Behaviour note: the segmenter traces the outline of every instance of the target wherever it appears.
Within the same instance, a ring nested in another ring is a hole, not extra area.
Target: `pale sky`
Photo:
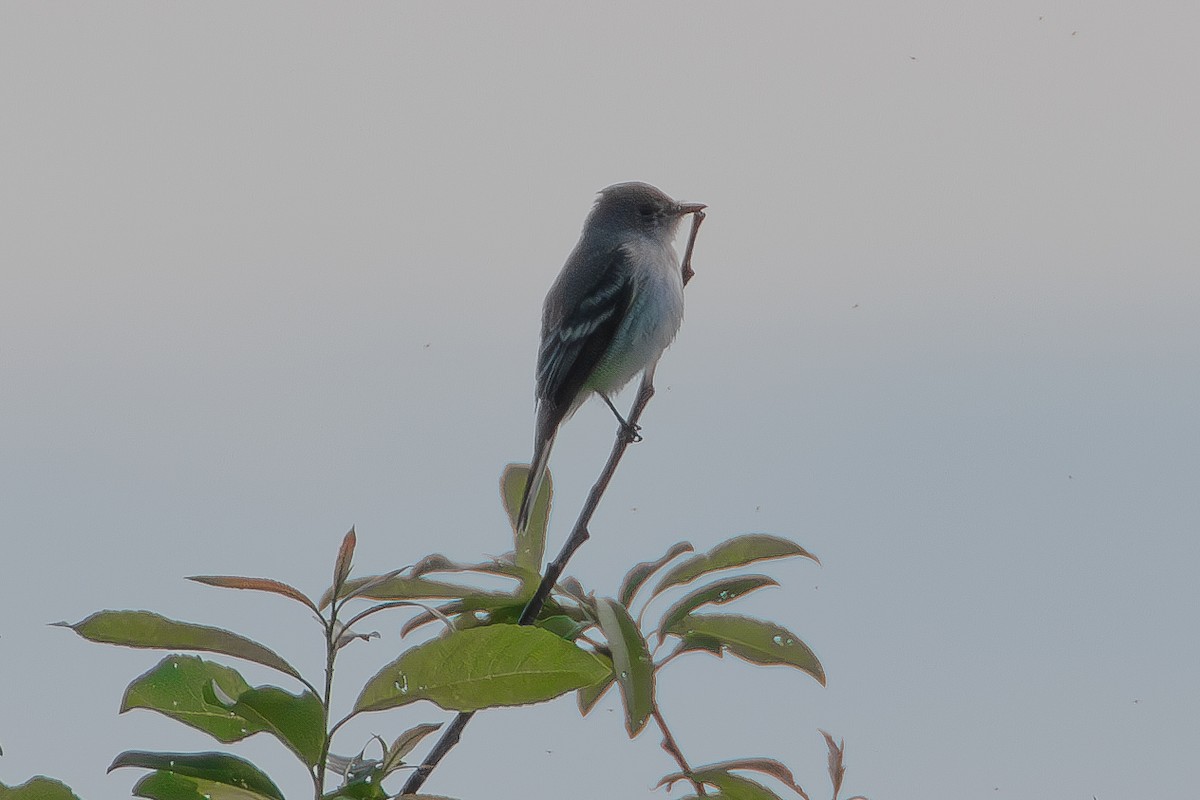
[[[743,531],[788,535],[823,559],[769,568],[784,583],[741,606],[787,625],[818,653],[830,678],[826,689],[797,672],[696,655],[660,676],[662,708],[693,763],[757,754],[785,760],[814,798],[828,796],[820,727],[847,741],[846,791],[877,799],[1189,797],[1200,782],[1200,693],[1197,689],[1200,442],[1200,154],[1200,7],[1192,2],[682,4],[88,4],[5,3],[0,8],[0,516],[5,577],[0,587],[0,782],[16,784],[39,772],[63,779],[85,798],[126,797],[139,771],[103,772],[121,749],[217,750],[211,739],[148,711],[116,715],[122,689],[162,654],[93,645],[48,624],[106,608],[139,608],[255,634],[309,672],[321,664],[315,625],[285,601],[191,585],[182,576],[203,573],[270,575],[319,594],[342,534],[357,526],[360,567],[384,572],[435,550],[465,561],[507,550],[510,537],[495,485],[505,463],[529,459],[539,307],[598,189],[621,180],[647,180],[679,199],[707,203],[682,332],[658,369],[659,392],[570,572],[612,594],[626,567],[686,538],[702,549]],[[481,714],[425,789],[462,798],[667,797],[650,788],[673,767],[652,730],[629,742],[615,693],[581,721],[572,701]],[[560,436],[552,464],[559,494],[550,547],[556,550],[611,444],[612,416],[598,401],[582,409]],[[342,707],[396,648],[400,615],[377,623],[384,637],[345,655]],[[360,719],[339,741],[343,753],[447,713],[417,706]],[[229,750],[262,762],[291,797],[306,797],[307,779],[275,741],[260,737]],[[276,678],[246,666],[252,684]]]

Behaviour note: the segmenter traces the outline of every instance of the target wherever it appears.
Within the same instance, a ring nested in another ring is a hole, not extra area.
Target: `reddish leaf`
[[[314,611],[319,613],[317,606],[305,595],[297,589],[285,583],[271,579],[233,576],[223,576],[203,575],[201,576],[190,576],[188,580],[216,587],[260,591],[273,593],[287,597],[305,605]]]
[[[353,526],[345,536],[340,546],[334,570],[332,591],[335,596],[339,593],[350,573],[354,551],[356,546],[356,535]]]

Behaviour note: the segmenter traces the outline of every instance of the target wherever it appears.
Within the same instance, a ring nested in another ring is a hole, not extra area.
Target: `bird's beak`
[[[705,204],[697,203],[681,203],[677,205],[677,209],[679,216],[696,213],[701,211],[707,207]]]

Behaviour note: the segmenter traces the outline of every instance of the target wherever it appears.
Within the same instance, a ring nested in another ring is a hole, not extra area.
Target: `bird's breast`
[[[683,282],[678,260],[671,243],[639,238],[624,245],[632,266],[633,291],[629,308],[620,325],[609,348],[594,375],[590,388],[606,394],[617,391],[644,369],[656,361],[673,340],[681,324],[683,315]]]

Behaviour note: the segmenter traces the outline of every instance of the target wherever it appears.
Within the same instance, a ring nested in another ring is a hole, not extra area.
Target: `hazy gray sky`
[[[665,711],[692,761],[761,754],[786,760],[815,798],[826,795],[821,727],[848,741],[848,790],[886,799],[1189,797],[1200,779],[1198,526],[1200,177],[1200,6],[1193,2],[818,3],[815,4],[310,4],[6,3],[0,6],[0,205],[0,523],[4,569],[0,631],[0,782],[50,773],[90,798],[126,796],[135,771],[103,772],[120,749],[210,749],[207,738],[148,712],[115,715],[124,684],[157,662],[158,654],[92,645],[46,623],[106,608],[142,608],[258,634],[309,671],[320,666],[314,626],[283,601],[192,586],[180,578],[199,573],[269,574],[318,593],[343,532],[357,525],[360,565],[399,566],[435,549],[465,560],[506,550],[508,533],[495,488],[503,464],[529,457],[539,305],[600,187],[635,178],[708,205],[683,331],[659,369],[660,392],[571,572],[611,593],[627,565],[686,537],[702,549],[740,531],[793,536],[825,562],[776,566],[783,585],[744,604],[791,627],[817,651],[830,677],[827,689],[794,672],[702,657],[670,667],[660,684]],[[652,731],[628,742],[613,694],[585,721],[570,702],[481,715],[427,789],[463,797],[643,797],[671,766]],[[552,460],[559,497],[553,548],[603,461],[614,429],[608,410],[595,403],[566,426]],[[374,716],[346,733],[342,750],[445,714],[426,706]],[[396,641],[396,618],[379,641],[346,655],[347,688],[374,672]],[[272,740],[236,750],[267,763],[297,797],[308,784]]]

